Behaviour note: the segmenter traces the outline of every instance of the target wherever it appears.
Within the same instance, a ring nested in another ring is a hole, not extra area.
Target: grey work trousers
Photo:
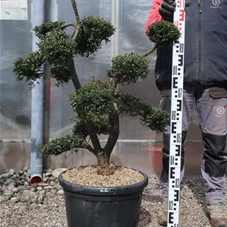
[[[227,164],[227,153],[226,149],[227,131],[227,92],[225,89],[220,92],[213,92],[212,88],[190,87],[184,87],[182,123],[182,147],[181,170],[181,181],[184,175],[184,144],[191,119],[193,106],[194,102],[195,102],[198,114],[199,124],[202,133],[202,137],[204,145],[203,157],[201,165],[201,169],[202,175],[207,184],[206,193],[207,204],[214,204],[224,201],[226,189],[225,180],[225,176]],[[169,126],[167,126],[166,131],[163,135],[163,142],[162,159],[163,167],[160,179],[162,187],[164,200],[168,200],[168,183],[169,161],[169,147],[170,143]],[[171,90],[167,89],[163,89],[161,92],[162,98],[159,106],[170,113],[171,109]]]

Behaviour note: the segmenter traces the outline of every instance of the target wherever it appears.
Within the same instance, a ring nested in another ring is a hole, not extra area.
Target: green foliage
[[[112,68],[108,73],[108,77],[112,78],[116,78],[117,82],[121,84],[126,83],[136,83],[139,78],[144,79],[147,77],[149,70],[149,62],[146,58],[134,53],[130,53],[128,54],[118,55],[117,57],[113,58],[112,63]]]
[[[143,125],[148,127],[152,130],[156,131],[157,132],[164,132],[166,127],[170,122],[170,118],[169,113],[158,108],[154,107],[150,107],[150,113],[146,115],[143,116],[142,122]]]
[[[78,116],[85,124],[90,123],[98,128],[105,127],[109,124],[108,114],[116,111],[114,106],[115,100],[115,95],[114,97],[115,90],[111,82],[109,81],[93,80],[72,94],[70,98],[72,103],[72,107],[75,112],[77,112]]]
[[[138,98],[128,94],[121,94],[120,97],[119,108],[120,112],[125,113],[126,113],[131,116],[140,116],[141,118],[141,124],[148,127],[152,130],[156,131],[157,132],[162,132],[164,131],[166,126],[169,122],[169,114],[165,111],[162,110],[155,107],[152,107],[146,104]]]
[[[75,44],[71,37],[67,35],[64,31],[60,30],[55,30],[50,33],[50,34],[46,36],[44,40],[41,41],[38,45],[40,49],[41,52],[47,61],[51,64],[55,62],[57,58],[57,60],[64,63],[67,62],[72,59],[74,50],[75,48]]]
[[[81,121],[77,121],[75,126],[74,127],[73,131],[73,135],[77,135],[81,137],[85,138],[90,135],[89,134],[88,132],[86,123],[84,123]],[[107,135],[110,131],[111,130],[109,122],[108,121],[105,125],[105,123],[100,125],[101,124],[95,124],[97,125],[92,124],[93,129],[96,134],[98,135],[103,134],[103,135]]]
[[[86,142],[83,138],[76,136],[67,135],[66,137],[63,137],[55,139],[51,141],[43,147],[42,152],[46,155],[59,155],[67,151],[74,150],[72,151],[77,151],[78,149],[76,148],[84,148],[86,144]]]
[[[66,22],[60,21],[56,21],[54,22],[50,22],[44,23],[39,26],[35,26],[35,28],[33,29],[37,37],[42,40],[45,38],[48,33],[55,29],[59,29],[63,28],[63,27],[65,23]]]
[[[54,30],[42,40],[38,45],[40,49],[40,51],[45,58],[46,61],[49,62],[50,66],[50,70],[53,75],[53,76],[58,82],[59,83],[66,83],[71,79],[70,76],[70,72],[71,68],[70,67],[72,60],[75,47],[76,46],[74,41],[65,32],[61,30]]]
[[[92,54],[94,54],[97,50],[101,48],[102,41],[109,42],[110,40],[109,38],[114,34],[115,30],[115,29],[112,24],[108,21],[97,17],[91,16],[82,19],[81,22],[82,26],[75,41],[76,43],[75,54],[76,54],[87,57]]]
[[[82,137],[82,138],[86,138],[89,134],[85,123],[84,124],[81,120],[77,120],[75,125],[72,131],[72,135],[76,135]]]
[[[155,43],[157,46],[161,46],[170,45],[180,37],[180,32],[176,26],[172,23],[167,21],[161,21],[153,24],[148,28],[147,34],[151,41]]]
[[[146,112],[149,111],[149,106],[148,106],[142,101],[137,97],[133,96],[129,94],[119,94],[119,100],[118,107],[120,112],[123,113],[127,114],[131,116],[143,115],[145,111]]]
[[[15,63],[15,69],[14,71],[17,76],[18,80],[22,80],[29,81],[32,86],[35,80],[42,76],[40,69],[42,63],[47,62],[50,64],[50,70],[52,77],[56,79],[58,85],[66,83],[71,79],[71,75],[73,68],[73,56],[75,55],[88,56],[98,50],[101,46],[102,41],[109,42],[109,37],[113,34],[115,30],[111,23],[103,19],[96,17],[90,16],[92,17],[86,17],[81,21],[82,25],[80,29],[77,37],[75,41],[64,30],[67,26],[64,22],[60,21],[52,22],[45,23],[41,25],[34,28],[34,31],[36,35],[41,41],[37,44],[39,48],[39,52],[30,54],[24,58],[19,58]]]
[[[28,56],[19,58],[14,62],[14,66],[13,71],[16,75],[17,76],[17,80],[20,81],[24,80],[28,82],[31,87],[35,84],[33,83],[42,76],[43,76],[43,73],[41,69],[41,65],[43,64],[44,60],[44,58],[41,52],[39,51],[35,51],[37,52],[30,52]]]
[[[70,78],[71,79],[70,75],[71,71],[70,66],[70,62],[65,62],[67,63],[63,64],[59,61],[56,58],[56,62],[51,64],[50,67],[50,71],[52,75],[52,77],[56,79],[57,83],[56,82],[56,86],[58,86],[65,83],[69,82]]]

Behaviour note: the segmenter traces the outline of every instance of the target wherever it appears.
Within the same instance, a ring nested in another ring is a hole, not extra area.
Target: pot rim
[[[120,186],[105,187],[97,186],[89,186],[81,185],[67,181],[64,179],[62,175],[69,170],[72,169],[77,168],[75,167],[69,169],[64,171],[60,174],[58,178],[59,182],[63,189],[64,190],[80,194],[86,194],[105,195],[118,195],[127,194],[131,193],[142,192],[144,188],[148,185],[148,178],[147,174],[139,170],[129,167],[123,167],[137,171],[143,175],[144,179],[140,182],[128,185]],[[81,167],[90,166],[95,166],[93,165],[87,165],[83,166],[79,166]],[[123,166],[115,166],[117,167],[121,167]]]

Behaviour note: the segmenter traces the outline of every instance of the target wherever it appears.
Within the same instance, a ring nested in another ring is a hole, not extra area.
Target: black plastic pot
[[[147,186],[148,182],[148,178],[146,174],[142,172],[139,172],[144,175],[144,180],[136,184],[131,185],[127,186],[117,187],[108,187],[104,188],[83,186],[71,183],[63,179],[62,174],[59,175],[59,183],[63,188],[65,197],[66,211],[67,217],[68,227],[136,227],[138,224],[140,212],[142,195],[143,190]]]

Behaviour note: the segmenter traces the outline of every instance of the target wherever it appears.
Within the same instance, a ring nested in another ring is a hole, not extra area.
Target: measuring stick
[[[182,137],[182,122],[183,100],[184,60],[185,33],[185,0],[176,0],[176,9],[174,13],[174,18],[173,22],[178,28],[181,33],[180,37],[173,45],[172,75],[171,96],[171,113],[170,136],[170,145],[169,168],[169,184],[168,197],[168,210],[167,227],[179,227],[179,220],[180,184],[181,162],[181,157],[182,143],[181,145]]]

